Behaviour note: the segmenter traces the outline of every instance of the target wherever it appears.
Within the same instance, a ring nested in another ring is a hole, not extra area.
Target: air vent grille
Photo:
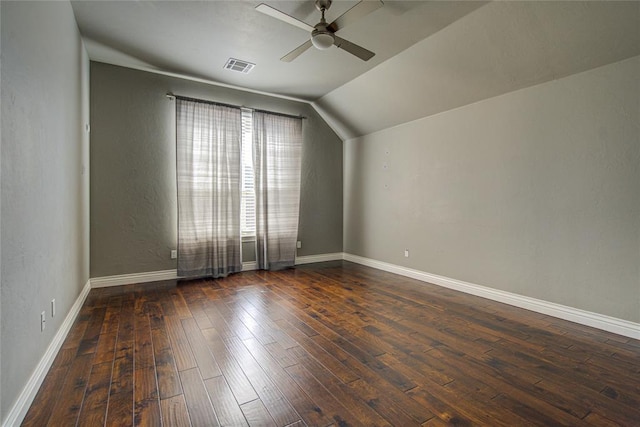
[[[233,71],[240,72],[246,74],[250,72],[256,65],[250,62],[232,58],[230,58],[225,65],[224,68]]]

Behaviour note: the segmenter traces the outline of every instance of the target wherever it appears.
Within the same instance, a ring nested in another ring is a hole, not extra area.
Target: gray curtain
[[[178,221],[178,277],[199,277],[208,276],[219,277],[242,270],[240,218],[241,146],[241,109],[176,98]]]
[[[289,267],[295,265],[296,245],[298,231],[302,137],[302,119],[254,111],[253,115],[254,161],[256,204],[256,255],[258,268],[274,270]]]

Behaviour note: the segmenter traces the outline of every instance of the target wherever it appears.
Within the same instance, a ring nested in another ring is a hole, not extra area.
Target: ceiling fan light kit
[[[325,17],[325,12],[332,5],[332,0],[315,0],[315,7],[321,12],[321,19],[319,23],[314,26],[308,24],[269,6],[263,3],[257,6],[256,10],[287,23],[310,32],[310,40],[304,43],[280,59],[285,62],[290,62],[296,58],[310,47],[313,46],[320,50],[325,50],[334,45],[365,61],[370,59],[376,54],[360,46],[336,36],[335,33],[351,22],[358,19],[375,10],[383,6],[382,0],[370,1],[361,1],[354,6],[339,17],[330,24],[327,24]]]
[[[326,32],[319,32],[318,30],[314,30],[311,37],[312,44],[318,49],[323,50],[330,48],[334,43],[334,37],[332,33]]]

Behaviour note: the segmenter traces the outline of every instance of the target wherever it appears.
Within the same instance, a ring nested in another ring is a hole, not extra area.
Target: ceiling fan
[[[327,49],[333,45],[346,51],[367,62],[376,54],[360,46],[339,37],[335,33],[350,23],[383,6],[382,0],[362,0],[328,25],[325,19],[325,12],[332,5],[332,0],[315,0],[315,6],[321,13],[321,21],[313,27],[302,21],[263,3],[256,7],[257,10],[270,16],[307,31],[311,34],[311,39],[304,43],[281,58],[285,62],[291,62],[301,54],[311,47],[312,45],[321,50]]]

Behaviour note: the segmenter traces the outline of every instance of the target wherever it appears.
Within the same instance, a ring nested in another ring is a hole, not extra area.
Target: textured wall
[[[177,215],[175,173],[175,103],[165,97],[167,92],[226,103],[308,116],[303,125],[304,139],[299,237],[304,243],[299,255],[319,254],[342,251],[342,142],[309,105],[201,83],[99,63],[91,63],[91,277],[174,269],[177,263],[169,257],[171,249],[176,247]],[[251,251],[247,251],[246,262],[252,259]]]
[[[558,80],[528,88],[348,141],[345,148],[345,252],[636,322],[640,322],[640,97],[640,56]],[[410,249],[410,258],[403,257],[404,248]]]
[[[83,129],[89,118],[89,62],[79,37],[72,10],[68,2],[0,2],[1,24],[2,157],[1,232],[2,236],[1,343],[1,420],[5,418],[89,277],[88,135]],[[40,332],[40,311],[47,312],[46,329]],[[51,318],[50,302],[55,297],[57,305],[57,315]]]

